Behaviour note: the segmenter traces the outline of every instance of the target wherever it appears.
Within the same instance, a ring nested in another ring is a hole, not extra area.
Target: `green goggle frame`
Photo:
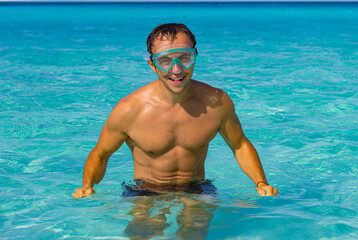
[[[198,54],[198,52],[196,48],[187,49],[181,48],[177,49],[170,49],[170,50],[159,53],[158,54],[150,55],[150,59],[157,68],[163,71],[167,72],[171,69],[174,64],[178,64],[186,69],[190,68],[195,62],[196,61],[196,57]],[[171,64],[167,67],[165,68],[161,66],[160,65],[157,60],[162,55],[174,52],[181,52],[179,51],[185,52],[189,52],[193,54],[193,58],[190,64],[186,65],[181,62],[179,58],[174,58],[171,60]]]

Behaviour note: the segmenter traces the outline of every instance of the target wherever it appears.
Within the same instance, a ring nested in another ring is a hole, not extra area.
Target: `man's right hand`
[[[95,190],[92,188],[78,188],[77,190],[76,188],[75,194],[74,192],[72,196],[75,198],[80,198],[84,197],[89,196],[95,193]]]

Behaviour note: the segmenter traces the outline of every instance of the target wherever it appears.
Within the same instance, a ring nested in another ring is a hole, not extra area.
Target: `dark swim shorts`
[[[134,183],[129,184],[124,182],[121,184],[124,188],[122,195],[127,197],[144,196],[152,196],[159,195],[176,192],[177,193],[181,193],[200,194],[216,196],[216,192],[217,188],[212,184],[212,180],[198,180],[188,183],[184,184],[160,185],[146,182],[140,179],[133,179]]]

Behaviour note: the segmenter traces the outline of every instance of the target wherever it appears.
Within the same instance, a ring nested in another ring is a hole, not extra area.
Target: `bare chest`
[[[194,115],[183,111],[177,112],[169,112],[161,111],[145,113],[140,116],[133,122],[133,126],[128,133],[130,146],[140,148],[143,152],[154,154],[162,154],[177,146],[179,146],[190,151],[194,151],[201,148],[213,139],[216,135],[221,121],[218,115],[213,111],[207,111],[207,112]]]

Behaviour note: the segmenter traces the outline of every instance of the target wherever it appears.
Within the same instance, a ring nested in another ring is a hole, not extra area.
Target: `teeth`
[[[182,77],[178,78],[169,78],[176,81],[179,80],[183,79],[185,77]]]

